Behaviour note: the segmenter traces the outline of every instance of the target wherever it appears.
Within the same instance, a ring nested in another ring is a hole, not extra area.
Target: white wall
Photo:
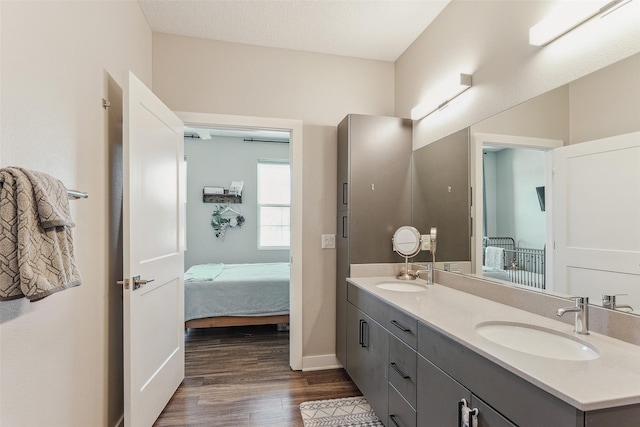
[[[555,1],[471,1],[453,0],[429,27],[396,62],[396,115],[404,116],[427,95],[438,82],[451,73],[464,72],[473,74],[473,87],[457,99],[447,108],[422,120],[414,125],[414,148],[417,148],[518,104],[636,53],[640,52],[640,27],[638,20],[640,13],[640,2],[631,2],[602,19],[593,19],[545,47],[536,47],[528,44],[528,30],[557,5]]]
[[[151,85],[151,32],[136,2],[106,1],[82,2],[47,2],[1,1],[0,5],[1,23],[1,101],[0,159],[2,166],[15,165],[42,171],[60,178],[68,187],[88,192],[90,198],[71,202],[72,215],[76,223],[74,234],[76,259],[85,283],[33,303],[22,300],[0,303],[0,426],[114,426],[122,414],[122,372],[121,291],[115,284],[118,229],[107,222],[110,211],[119,212],[118,206],[110,205],[108,197],[110,144],[121,140],[121,124],[101,107],[101,98],[107,98],[118,104],[126,71],[131,68],[146,84]]]
[[[302,299],[303,357],[335,354],[335,250],[321,248],[321,234],[336,234],[336,125],[349,113],[394,115],[394,71],[393,63],[211,41],[201,39],[153,33],[153,60],[154,90],[172,110],[247,116],[270,117],[302,120],[304,124],[303,133],[303,264],[302,268],[303,280]]]
[[[486,224],[486,230],[484,230],[483,235],[489,236],[502,237],[498,232],[497,217],[497,178],[496,174],[497,170],[496,159],[496,151],[483,151],[483,190],[485,193],[485,199],[483,205],[485,210],[485,214],[483,218],[484,221],[483,228]]]
[[[640,130],[640,53],[632,56],[575,81],[570,84],[569,94],[570,110],[569,122],[570,128],[570,143],[578,143],[632,132]],[[637,23],[640,27],[640,16]]]
[[[185,137],[185,154],[187,158],[187,250],[185,254],[185,270],[195,264],[218,262],[227,263],[289,262],[289,250],[257,250],[257,163],[259,159],[289,159],[289,144],[277,143],[247,143],[237,137],[214,137],[207,141]],[[210,224],[214,203],[203,203],[202,192],[204,186],[222,186],[228,189],[230,182],[244,180],[242,203],[229,205],[244,216],[245,222],[241,227],[228,229],[224,239],[216,238]]]
[[[545,214],[540,208],[536,190],[536,186],[545,186],[545,165],[544,152],[536,150],[519,148],[515,149],[508,148],[496,152],[496,214],[497,236],[513,237],[517,246],[526,248],[543,249],[545,245],[546,232],[545,221]]]

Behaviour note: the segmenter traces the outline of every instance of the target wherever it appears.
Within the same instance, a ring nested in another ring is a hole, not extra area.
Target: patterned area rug
[[[300,406],[301,413],[305,427],[331,426],[336,427],[384,427],[364,397],[360,396],[359,397],[303,402]]]

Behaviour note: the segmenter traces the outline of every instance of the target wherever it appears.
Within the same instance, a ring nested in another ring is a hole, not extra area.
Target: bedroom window
[[[290,243],[290,166],[288,161],[272,160],[258,160],[258,167],[258,249],[289,249]]]

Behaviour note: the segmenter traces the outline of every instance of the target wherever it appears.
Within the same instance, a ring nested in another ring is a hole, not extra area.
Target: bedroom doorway
[[[265,263],[284,261],[289,264],[289,359],[290,367],[295,370],[302,370],[302,331],[301,318],[302,292],[301,288],[302,278],[302,125],[302,121],[196,113],[176,112],[191,134],[206,138],[216,135],[232,135],[240,139],[240,144],[253,144],[260,153],[252,161],[256,162],[255,169],[243,172],[236,168],[226,169],[227,181],[203,184],[201,188],[186,190],[199,192],[195,197],[202,197],[205,213],[200,215],[199,222],[206,223],[205,232],[210,233],[211,239],[217,240],[221,237],[225,240],[225,247],[238,246],[245,255],[234,258],[226,258],[227,263],[233,259],[243,260],[258,259]],[[257,175],[261,167],[264,187],[274,187],[287,176],[290,186],[287,190],[288,201],[269,191],[262,191],[266,196],[261,195],[259,204]],[[216,204],[221,198],[216,195],[222,189],[233,195],[232,189],[225,188],[239,183],[244,184],[241,194],[243,203]],[[225,212],[220,212],[223,226],[211,230],[212,208],[225,205]],[[200,235],[191,236],[187,233],[187,250],[199,247]],[[185,257],[186,264],[199,264],[197,256]],[[246,238],[250,233],[254,238],[253,243],[241,242],[239,236]],[[288,231],[289,248],[286,247],[284,230]],[[187,153],[187,175],[190,170],[190,160]],[[275,151],[268,152],[264,151],[269,144]],[[221,232],[223,236],[214,237],[214,233]],[[225,152],[221,149],[219,154],[223,158]],[[245,227],[248,219],[252,227]],[[205,203],[206,197],[213,203]],[[290,143],[283,144],[286,137]],[[191,153],[197,158],[201,154]],[[253,208],[248,204],[250,198]],[[246,148],[243,152],[253,151]],[[253,218],[245,218],[248,214]],[[263,238],[255,238],[261,234]]]
[[[548,157],[546,152],[563,145],[563,141],[547,139],[507,135],[476,133],[471,140],[472,166],[473,208],[472,215],[476,231],[472,239],[472,259],[476,274],[492,278],[544,289],[548,284],[549,257],[546,250],[546,243],[551,234],[552,219],[545,203],[551,193],[551,170],[547,167]]]

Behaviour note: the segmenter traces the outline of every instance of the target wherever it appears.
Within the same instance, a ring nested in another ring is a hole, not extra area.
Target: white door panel
[[[620,293],[629,294],[619,302],[640,308],[640,212],[640,131],[629,134],[582,143],[557,149],[553,153],[554,173],[553,178],[554,252],[555,290],[581,296],[589,296],[593,302],[598,303],[602,293]]]
[[[124,163],[123,229],[124,275],[129,282],[124,291],[125,426],[151,426],[184,378],[184,311],[183,280],[184,262],[182,246],[183,226],[182,186],[183,148],[183,123],[148,89],[130,72],[128,88],[125,92],[123,157]],[[136,276],[149,282],[139,286],[133,283]]]

